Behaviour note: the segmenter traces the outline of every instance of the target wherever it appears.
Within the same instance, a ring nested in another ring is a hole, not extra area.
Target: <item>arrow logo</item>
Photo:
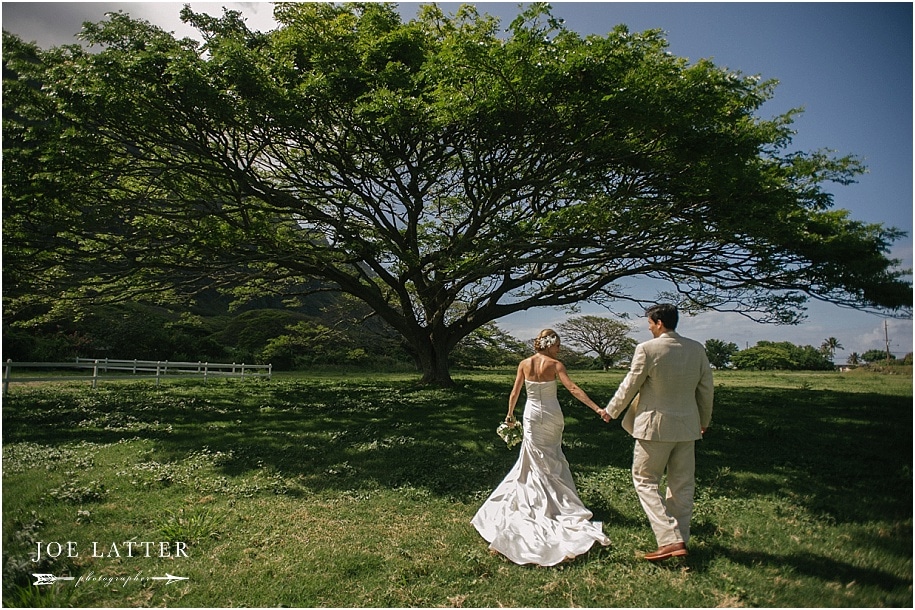
[[[75,580],[75,577],[65,577],[63,576],[59,577],[52,574],[45,574],[33,573],[32,576],[36,577],[36,581],[32,584],[35,586],[50,585],[54,583],[59,580],[62,581],[70,581]]]
[[[174,576],[166,572],[166,575],[162,577],[150,577],[151,580],[167,580],[166,585],[170,584],[173,582],[184,580],[189,580],[189,577]]]
[[[38,586],[47,585],[51,585],[58,581],[71,581],[75,580],[75,577],[69,576],[56,576],[52,574],[35,573],[31,574],[37,579],[32,585]],[[175,582],[185,580],[189,580],[189,577],[184,577],[176,576],[166,573],[166,576],[157,576],[149,577],[149,580],[162,580],[166,581],[166,586]]]

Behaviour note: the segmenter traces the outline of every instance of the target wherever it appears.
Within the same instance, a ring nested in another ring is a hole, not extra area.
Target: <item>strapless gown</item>
[[[602,523],[589,521],[593,515],[583,504],[578,495],[569,466],[561,448],[564,425],[563,416],[557,397],[557,381],[542,382],[526,381],[527,399],[523,415],[524,432],[519,457],[512,469],[480,508],[471,522],[493,550],[497,551],[516,563],[552,566],[586,552],[596,543],[607,546],[611,540],[602,532]]]

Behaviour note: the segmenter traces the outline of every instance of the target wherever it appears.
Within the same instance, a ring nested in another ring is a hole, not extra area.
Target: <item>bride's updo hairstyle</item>
[[[560,341],[559,337],[555,331],[551,329],[543,329],[534,341],[534,349],[538,352],[543,351],[554,345],[558,345]]]

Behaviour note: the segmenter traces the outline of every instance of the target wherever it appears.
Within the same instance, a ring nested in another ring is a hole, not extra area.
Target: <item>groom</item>
[[[605,421],[616,418],[629,406],[621,426],[635,438],[632,471],[633,482],[642,506],[648,517],[658,544],[658,549],[643,556],[651,562],[687,554],[695,484],[695,440],[701,439],[711,420],[714,388],[711,369],[703,344],[676,334],[678,311],[674,305],[660,304],[647,309],[648,327],[654,339],[637,345],[630,370],[606,408]],[[659,486],[666,468],[667,474],[666,497],[661,495]]]

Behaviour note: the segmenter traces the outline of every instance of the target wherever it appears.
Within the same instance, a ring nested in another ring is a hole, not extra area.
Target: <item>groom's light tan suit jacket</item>
[[[616,418],[633,402],[621,424],[635,439],[676,442],[702,439],[701,430],[708,427],[712,417],[714,390],[712,372],[704,347],[701,343],[681,336],[669,330],[658,337],[638,345],[635,351],[629,372],[608,405],[607,410],[612,418]]]

